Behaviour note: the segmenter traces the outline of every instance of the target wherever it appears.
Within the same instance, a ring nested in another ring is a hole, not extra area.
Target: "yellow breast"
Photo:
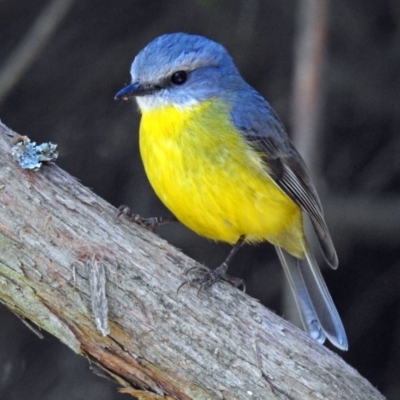
[[[156,193],[162,201],[181,222],[200,235],[213,239],[230,243],[235,243],[241,235],[246,235],[248,241],[261,241],[266,240],[283,247],[292,254],[298,256],[302,255],[302,219],[300,209],[280,190],[269,176],[259,154],[249,146],[241,135],[236,132],[229,120],[229,109],[215,101],[209,101],[183,110],[172,106],[143,112],[140,130],[140,150],[147,176]]]

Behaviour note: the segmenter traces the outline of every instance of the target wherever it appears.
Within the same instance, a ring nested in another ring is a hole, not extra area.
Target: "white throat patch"
[[[136,97],[137,104],[142,112],[146,112],[151,111],[158,108],[169,107],[173,106],[180,109],[190,108],[199,104],[198,100],[190,99],[184,102],[178,102],[180,103],[173,102],[169,99],[168,99],[163,96],[151,95],[141,96]]]

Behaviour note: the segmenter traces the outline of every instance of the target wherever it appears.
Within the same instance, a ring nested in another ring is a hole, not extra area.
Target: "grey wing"
[[[248,88],[238,95],[241,101],[234,101],[231,116],[233,122],[250,144],[263,155],[268,172],[277,184],[302,210],[308,214],[315,230],[322,250],[326,260],[332,268],[337,268],[338,260],[332,240],[324,218],[322,207],[318,196],[311,180],[304,162],[292,144],[283,125],[272,108],[259,93]]]

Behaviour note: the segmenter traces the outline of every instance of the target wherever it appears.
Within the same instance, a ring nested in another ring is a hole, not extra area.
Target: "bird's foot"
[[[116,219],[117,220],[122,216],[126,217],[130,221],[135,223],[151,231],[151,232],[155,232],[156,228],[160,225],[165,224],[171,222],[175,222],[178,220],[174,216],[166,217],[157,217],[143,218],[138,214],[134,214],[129,207],[125,205],[121,205],[118,209],[118,213]]]
[[[245,284],[243,279],[237,278],[230,275],[226,273],[228,266],[229,265],[225,262],[220,265],[220,266],[213,270],[211,270],[205,266],[195,267],[189,269],[184,273],[186,274],[193,271],[195,272],[205,274],[201,277],[189,279],[184,280],[178,288],[177,294],[183,286],[197,284],[199,285],[198,294],[205,289],[211,286],[215,283],[221,279],[230,283],[234,286],[237,287],[243,286],[243,292],[246,289]]]

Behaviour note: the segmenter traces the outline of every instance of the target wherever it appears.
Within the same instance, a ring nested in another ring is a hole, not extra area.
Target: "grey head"
[[[223,46],[213,41],[201,36],[182,33],[176,33],[160,36],[149,43],[135,58],[131,67],[132,84],[117,93],[116,98],[126,99],[134,96],[142,110],[169,105],[184,107],[193,105],[213,97],[229,96],[232,91],[245,88],[247,84],[243,81],[230,56]]]

